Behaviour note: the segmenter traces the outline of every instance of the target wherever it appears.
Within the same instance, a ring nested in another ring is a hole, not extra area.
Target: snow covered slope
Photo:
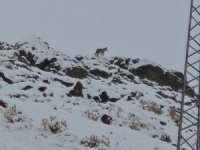
[[[92,149],[99,150],[175,150],[179,117],[178,113],[181,94],[183,76],[180,72],[170,71],[155,63],[145,60],[138,59],[113,57],[109,58],[97,58],[93,56],[80,56],[71,57],[65,54],[60,53],[49,46],[49,44],[36,37],[31,37],[12,45],[5,42],[0,42],[0,102],[0,131],[3,138],[0,138],[1,149],[4,150],[76,150]],[[188,102],[195,94],[191,89],[188,93]],[[192,133],[195,131],[188,131]]]

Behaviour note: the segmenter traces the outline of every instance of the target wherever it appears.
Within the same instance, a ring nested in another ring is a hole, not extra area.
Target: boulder
[[[52,69],[56,70],[57,71],[58,71],[62,68],[58,65],[55,65],[55,63],[57,60],[58,59],[54,57],[50,59],[45,58],[47,59],[44,59],[41,63],[34,65],[37,67],[42,70],[49,71]]]
[[[37,89],[41,92],[43,92],[48,88],[43,86],[41,87],[40,87]]]
[[[9,84],[13,84],[14,82],[10,79],[5,76],[4,73],[0,72],[0,76],[3,80],[4,81],[8,83]]]
[[[82,79],[86,78],[88,74],[87,70],[80,67],[73,67],[71,68],[67,68],[66,71],[66,75],[72,77],[73,78],[77,78]]]
[[[132,73],[137,76],[138,76],[143,79],[144,78],[145,78],[152,81],[156,82],[161,86],[169,86],[174,90],[176,91],[184,89],[183,88],[183,81],[181,77],[180,79],[180,73],[179,76],[176,75],[171,72],[167,71],[165,71],[161,68],[158,66],[154,66],[150,64],[142,66],[141,66],[136,69],[128,70]],[[194,91],[190,88],[188,86],[189,90],[187,92],[188,95],[194,97],[196,95]]]
[[[65,86],[68,87],[70,87],[74,85],[73,83],[66,82],[61,80],[57,78],[54,78],[54,81],[58,81],[59,82]]]
[[[8,104],[2,100],[0,100],[0,106],[4,108],[7,108],[8,106]]]
[[[73,90],[70,91],[68,95],[68,96],[72,97],[71,96],[79,97],[83,97],[83,92],[82,94],[83,87],[82,83],[78,81],[74,87]]]
[[[102,95],[99,95],[101,99],[101,102],[105,103],[109,101],[110,100],[109,96],[108,96],[106,91],[104,91],[100,94]]]
[[[112,75],[107,72],[102,70],[96,69],[93,70],[90,70],[89,73],[98,77],[101,77],[107,79]]]
[[[94,96],[93,98],[96,102],[100,102],[100,98],[98,96]]]
[[[0,50],[11,50],[15,47],[13,45],[9,44],[6,42],[4,42],[0,41]]]
[[[117,60],[114,64],[118,66],[123,69],[127,70],[128,68],[128,67],[130,60],[129,59],[125,60],[121,58],[115,58],[115,60]]]
[[[18,56],[18,60],[28,65],[34,66],[36,62],[37,61],[33,58],[36,57],[31,53],[30,52],[26,53],[24,50],[20,50]],[[27,59],[24,59],[25,58]]]
[[[110,115],[105,114],[101,117],[101,121],[105,124],[111,125],[109,124],[111,124],[113,119],[111,118],[113,117],[108,116]]]
[[[22,90],[28,90],[33,88],[34,87],[27,85],[29,86],[25,86]]]

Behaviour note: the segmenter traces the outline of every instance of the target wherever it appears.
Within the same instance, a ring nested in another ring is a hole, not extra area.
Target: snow
[[[44,150],[48,149],[55,150],[85,150],[89,149],[122,150],[174,150],[177,148],[172,144],[176,144],[177,138],[178,128],[175,122],[169,115],[169,111],[172,106],[179,107],[179,103],[169,98],[158,97],[157,91],[161,91],[168,96],[174,96],[179,102],[181,98],[181,93],[173,90],[168,87],[160,86],[156,83],[148,80],[135,77],[137,84],[124,78],[120,78],[125,84],[113,84],[111,78],[107,79],[100,78],[98,79],[93,78],[77,79],[64,75],[63,70],[68,67],[75,66],[85,67],[84,65],[92,69],[97,68],[101,70],[107,71],[118,77],[118,74],[113,74],[120,68],[116,68],[109,70],[109,62],[115,58],[95,58],[92,56],[83,56],[83,60],[79,62],[75,62],[76,58],[71,56],[64,55],[49,47],[40,39],[31,37],[31,38],[18,43],[26,43],[19,50],[24,50],[33,54],[37,57],[37,65],[45,59],[57,58],[57,63],[61,65],[61,70],[56,73],[39,69],[35,66],[27,65],[27,68],[22,67],[23,62],[19,62],[15,55],[19,51],[14,49],[10,51],[4,50],[0,51],[1,60],[6,62],[1,63],[0,68],[0,72],[4,73],[6,77],[13,80],[15,84],[9,84],[0,79],[1,86],[0,91],[1,99],[8,104],[9,108],[2,108],[0,105],[0,131],[4,138],[0,138],[0,145],[5,150]],[[66,87],[59,82],[53,80],[57,78],[66,82],[75,83],[80,80],[84,87],[83,91],[84,97],[68,97],[67,95],[73,87]],[[111,98],[120,98],[117,102],[98,103],[93,100],[88,98],[87,95],[96,96],[98,95],[105,90]],[[80,142],[94,135],[104,141],[99,146],[92,148],[88,148]],[[50,129],[46,129],[42,121],[45,119],[51,125],[58,121],[62,132],[53,134]],[[161,66],[150,61],[141,59],[137,64],[130,63],[131,68],[136,68],[148,64],[161,67]],[[101,118],[102,114],[109,114],[113,119],[110,125],[102,123]],[[162,111],[159,115],[149,109],[149,107],[152,103],[157,104],[158,107],[163,106]],[[10,117],[16,119],[12,124],[6,116],[13,111],[13,107],[17,110]],[[160,140],[163,135],[168,135],[172,141],[168,143]],[[137,95],[131,100],[127,102],[127,98],[133,91]],[[151,82],[154,86],[149,86],[143,83],[144,80]],[[48,87],[44,92],[38,90],[39,87]],[[21,90],[28,85],[33,87],[28,90]],[[16,61],[13,63],[5,61],[11,59]],[[125,73],[131,73],[124,69],[120,70]],[[30,48],[33,46],[37,48],[35,51]],[[43,80],[48,80],[49,83],[43,82]],[[163,126],[161,122],[167,123]],[[66,121],[66,125],[62,122]]]

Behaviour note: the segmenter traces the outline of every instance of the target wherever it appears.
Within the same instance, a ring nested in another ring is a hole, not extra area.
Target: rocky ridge
[[[147,60],[139,59],[113,57],[109,58],[98,58],[91,56],[82,56],[80,55],[73,57],[61,53],[50,47],[48,43],[43,41],[37,37],[31,37],[13,45],[5,42],[0,42],[0,59],[1,63],[0,68],[1,85],[0,92],[1,94],[0,107],[2,111],[0,117],[3,123],[0,126],[7,138],[9,133],[14,130],[13,140],[17,142],[16,137],[20,137],[27,133],[31,134],[25,138],[27,138],[24,144],[18,146],[18,149],[23,149],[31,145],[31,140],[38,144],[32,149],[47,149],[50,143],[52,149],[119,149],[151,149],[175,149],[177,134],[177,125],[179,121],[179,103],[181,96],[181,92],[183,85],[183,73],[168,70],[157,64]],[[187,91],[189,101],[196,96],[194,90]],[[8,140],[6,145],[7,149],[13,149]],[[140,137],[141,144],[136,143],[136,137]],[[141,142],[150,144],[146,146]],[[90,130],[90,128],[96,128],[100,131],[94,129]],[[192,134],[195,131],[187,131]],[[119,137],[123,132],[123,136]]]

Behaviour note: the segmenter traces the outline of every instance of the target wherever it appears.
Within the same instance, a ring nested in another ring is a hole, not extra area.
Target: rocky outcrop
[[[78,97],[83,97],[83,91],[82,93],[83,87],[82,83],[78,81],[74,87],[73,90],[70,91],[68,95],[69,97],[73,96]]]
[[[110,97],[109,99],[109,96],[108,96],[106,91],[104,91],[100,94],[101,102],[103,102],[104,103],[109,101]]]
[[[54,70],[59,71],[61,69],[59,65],[56,65],[55,63],[57,60],[58,59],[54,57],[50,59],[45,58],[47,59],[44,59],[41,63],[34,65],[37,67],[42,70],[49,71],[52,69],[56,69]]]
[[[0,41],[0,50],[11,50],[15,47],[13,45],[9,44],[6,42],[4,42]]]
[[[57,78],[54,78],[54,81],[57,81],[64,85],[64,86],[69,87],[73,86],[73,83],[66,82]]]
[[[57,60],[58,59],[54,57],[49,59],[45,58],[44,60],[39,63],[37,63],[38,56],[34,55],[33,53],[24,51],[25,50],[20,50],[18,56],[18,60],[21,62],[25,63],[27,65],[38,67],[40,69],[46,71],[58,72],[61,68],[60,65],[56,64]]]
[[[0,106],[4,108],[7,108],[8,106],[8,104],[2,100],[0,100]]]
[[[4,73],[0,72],[0,76],[3,80],[9,84],[13,84],[14,82],[10,79],[5,76]]]
[[[123,69],[127,70],[130,62],[130,58],[124,59],[115,57],[114,59],[115,61],[114,65],[116,65]]]
[[[92,64],[86,61],[93,61],[97,58],[92,58],[77,56],[72,59],[68,60],[68,56],[63,59],[59,56],[59,53],[49,51],[54,50],[50,48],[48,43],[43,41],[39,38],[31,38],[31,40],[17,43],[14,46],[5,42],[0,42],[0,50],[15,50],[16,52],[17,60],[23,63],[24,68],[28,69],[32,66],[36,67],[44,71],[48,71],[59,74],[66,75],[72,78],[83,79],[87,78],[104,79],[108,79],[112,77],[109,84],[126,84],[126,82],[132,82],[137,83],[135,80],[135,76],[138,76],[142,81],[144,83],[150,86],[154,86],[155,85],[142,79],[146,79],[156,82],[161,86],[170,86],[173,90],[177,91],[182,90],[184,77],[181,72],[164,70],[161,66],[151,64],[151,62],[145,61],[138,59],[125,58],[115,57],[108,60],[103,61],[99,60]],[[0,73],[1,78],[7,83],[12,84],[13,82],[12,80],[7,78],[3,73]],[[186,94],[193,97],[195,96],[195,92],[188,86],[187,87]],[[73,84],[58,79],[54,79],[67,87],[73,86]],[[106,63],[102,65],[107,69],[98,68],[97,66],[100,66],[100,63]],[[74,65],[63,65],[69,61]],[[106,101],[107,100],[102,100],[101,95],[99,95],[102,101]],[[42,54],[42,57],[39,56]],[[18,67],[22,67],[22,63],[21,66]],[[45,55],[48,54],[48,56]],[[108,71],[104,70],[110,70]]]
[[[77,78],[82,79],[86,78],[88,74],[87,70],[80,67],[73,67],[71,68],[67,68],[66,71],[66,75],[72,77],[73,78]]]
[[[107,79],[112,75],[107,72],[102,70],[96,69],[93,70],[90,70],[89,73],[98,77],[101,77]]]
[[[141,66],[135,69],[129,70],[129,71],[135,75],[140,77],[142,79],[146,78],[147,79],[156,82],[161,86],[169,86],[174,90],[176,91],[184,89],[183,88],[183,82],[182,75],[180,75],[180,72],[178,75],[168,71],[164,71],[163,69],[158,66],[154,66],[150,64],[148,65]],[[195,92],[191,89],[187,91],[187,94],[193,97],[195,96]]]
[[[18,56],[18,60],[28,65],[34,66],[36,62],[36,58],[33,57],[35,57],[31,52],[27,52],[23,50],[20,50]]]

